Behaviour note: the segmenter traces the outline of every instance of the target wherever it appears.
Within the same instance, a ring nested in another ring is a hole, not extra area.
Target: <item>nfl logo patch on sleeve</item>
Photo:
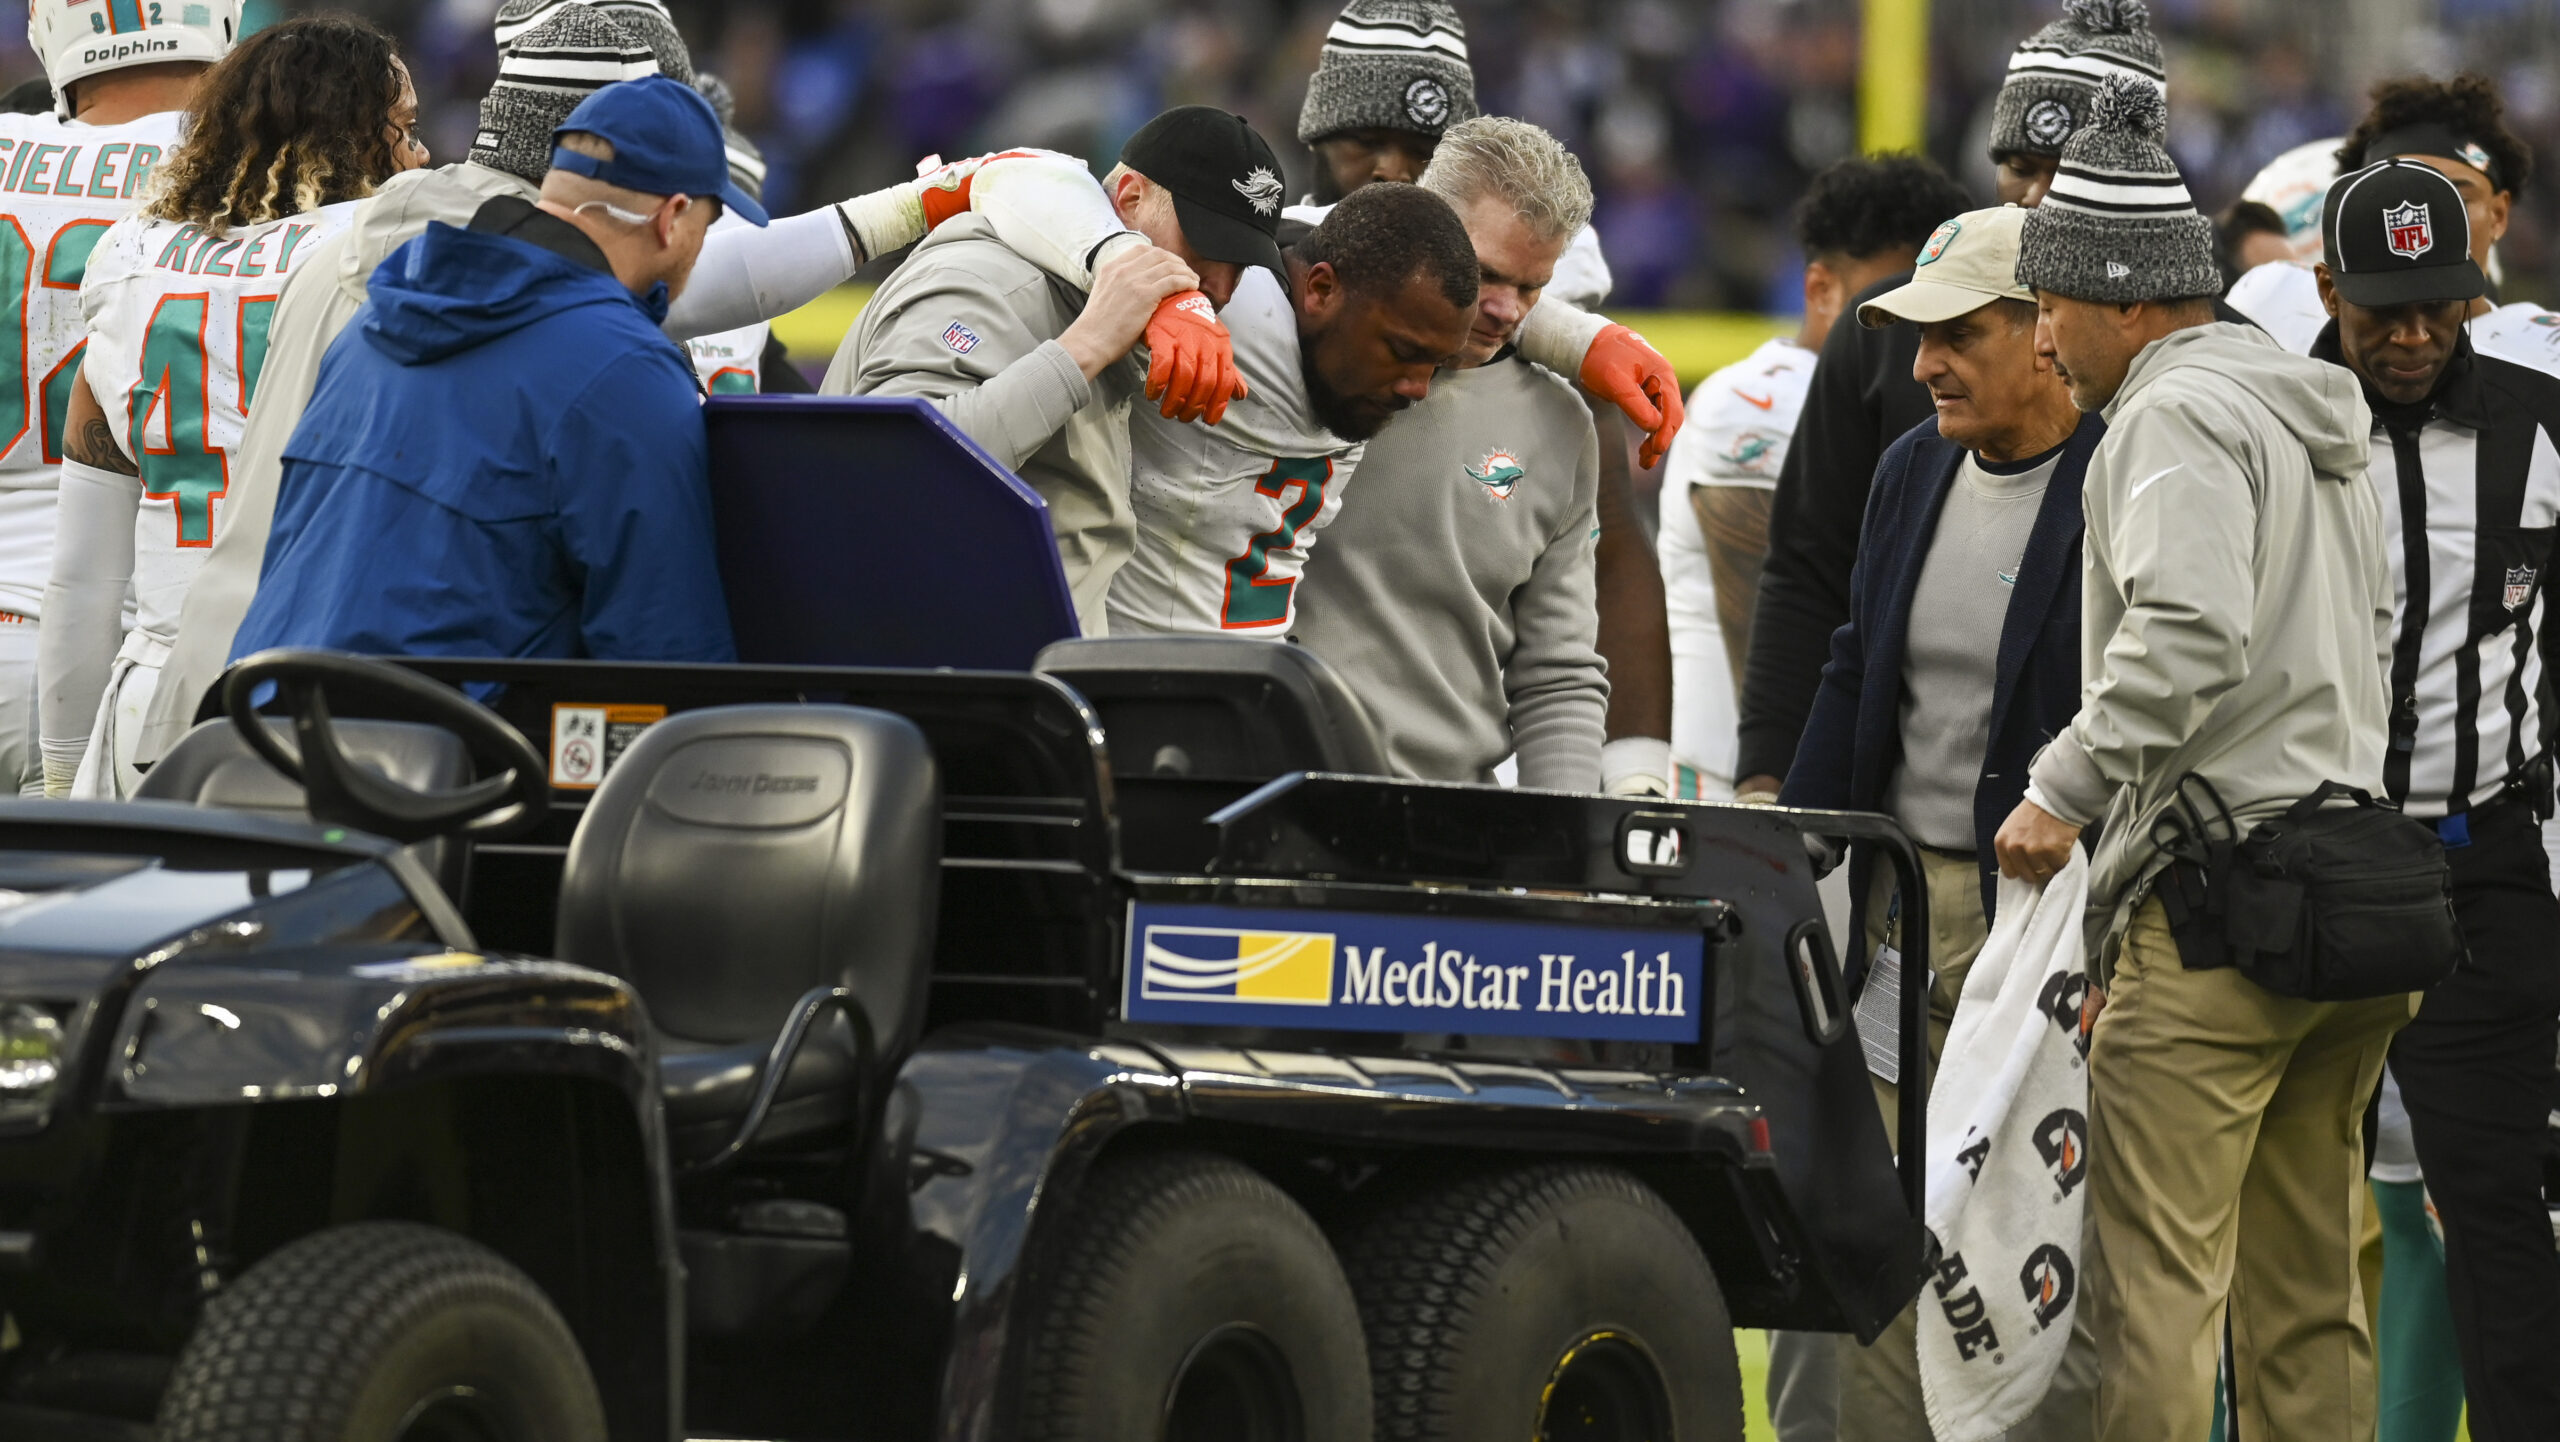
[[[980,336],[964,324],[955,319],[942,334],[943,343],[955,353],[965,355],[974,350],[980,342]]]

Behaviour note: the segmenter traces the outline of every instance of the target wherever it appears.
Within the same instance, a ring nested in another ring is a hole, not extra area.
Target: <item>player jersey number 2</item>
[[[211,375],[206,336],[212,305],[209,293],[164,296],[156,306],[145,336],[138,384],[128,396],[128,438],[148,498],[173,501],[178,548],[210,547],[214,535],[213,505],[228,489],[227,457],[210,443]],[[242,394],[236,399],[242,415],[247,413],[251,382],[263,359],[275,297],[246,298],[240,303],[238,343]],[[163,415],[167,444],[154,445],[150,422],[155,409]]]
[[[1296,577],[1275,580],[1269,576],[1271,551],[1293,548],[1302,532],[1322,511],[1333,470],[1331,458],[1277,458],[1254,488],[1259,495],[1280,499],[1295,488],[1297,497],[1285,503],[1277,526],[1251,537],[1242,553],[1225,562],[1226,589],[1220,620],[1223,629],[1254,629],[1285,623],[1290,616]]]

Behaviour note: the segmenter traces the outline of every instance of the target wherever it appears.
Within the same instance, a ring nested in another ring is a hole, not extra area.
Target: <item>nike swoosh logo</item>
[[[2128,502],[2138,497],[2149,487],[2170,473],[2183,468],[2183,463],[2177,463],[2153,474],[2136,483],[2129,491],[2127,495]]]
[[[1765,411],[1771,409],[1774,404],[1774,398],[1764,398],[1755,396],[1737,389],[1733,392],[1737,397],[1750,404]]]

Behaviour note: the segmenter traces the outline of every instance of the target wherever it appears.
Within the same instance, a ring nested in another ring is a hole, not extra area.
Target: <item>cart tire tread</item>
[[[1223,1217],[1277,1264],[1271,1274],[1300,1289],[1292,1314],[1325,1319],[1281,1340],[1294,1348],[1291,1362],[1318,1375],[1301,1379],[1309,1411],[1306,1434],[1314,1442],[1367,1442],[1366,1410],[1342,1405],[1368,1388],[1354,1302],[1322,1230],[1288,1194],[1252,1167],[1211,1153],[1169,1152],[1133,1156],[1104,1163],[1076,1199],[1069,1223],[1047,1252],[1055,1265],[1028,1314],[1034,1321],[1024,1352],[1019,1414],[1024,1442],[1097,1442],[1131,1399],[1105,1400],[1117,1369],[1128,1366],[1134,1279],[1168,1262],[1167,1240],[1179,1227]],[[1197,1238],[1173,1241],[1175,1249],[1196,1245]]]
[[[535,1283],[489,1249],[451,1232],[407,1222],[367,1222],[332,1228],[298,1240],[264,1259],[207,1302],[202,1321],[177,1360],[160,1415],[163,1442],[373,1442],[395,1436],[410,1404],[392,1396],[403,1380],[452,1374],[452,1360],[514,1407],[528,1442],[602,1442],[605,1431],[600,1401],[573,1334]]]
[[[1524,1377],[1517,1365],[1490,1366],[1470,1351],[1479,1345],[1479,1319],[1495,1322],[1538,1310],[1548,1299],[1519,1292],[1519,1276],[1503,1276],[1506,1260],[1544,1229],[1556,1229],[1573,1245],[1572,1229],[1590,1225],[1592,1204],[1607,1206],[1642,1235],[1635,1238],[1658,1274],[1683,1278],[1696,1294],[1690,1330],[1721,1335],[1724,1343],[1706,1347],[1671,1385],[1682,1438],[1697,1435],[1713,1442],[1742,1438],[1741,1384],[1728,1315],[1707,1260],[1684,1224],[1652,1188],[1622,1169],[1579,1163],[1559,1163],[1485,1172],[1404,1195],[1356,1226],[1342,1251],[1360,1303],[1376,1398],[1375,1436],[1381,1442],[1463,1438],[1468,1428],[1461,1414],[1487,1391]],[[1695,1341],[1694,1335],[1645,1339],[1657,1347]],[[1620,1279],[1603,1274],[1588,1281],[1603,1291]]]

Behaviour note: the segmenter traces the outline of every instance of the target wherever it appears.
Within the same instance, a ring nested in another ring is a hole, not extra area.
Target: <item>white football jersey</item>
[[[1135,553],[1113,580],[1107,605],[1111,634],[1192,633],[1285,636],[1294,620],[1296,584],[1317,532],[1337,515],[1361,447],[1330,434],[1314,418],[1302,375],[1295,311],[1279,281],[1265,268],[1249,267],[1221,318],[1232,334],[1235,357],[1250,390],[1216,426],[1168,421],[1145,400],[1132,407],[1132,504],[1138,531]]]
[[[2470,333],[2475,349],[2516,363],[2560,374],[2560,313],[2529,302],[2518,302],[2500,306],[2470,321]]]
[[[230,457],[240,440],[266,350],[268,327],[288,274],[331,237],[349,228],[358,202],[350,201],[214,236],[200,225],[135,215],[115,223],[92,255],[80,299],[88,320],[86,374],[121,447],[139,465],[142,499],[134,536],[136,627],[164,639],[174,636],[186,588],[210,551],[230,484]]]
[[[740,329],[694,338],[686,343],[705,393],[713,396],[755,394],[762,390],[761,362],[771,329],[768,323],[759,322]]]
[[[1771,338],[1746,358],[1711,374],[1689,397],[1686,423],[1669,454],[1660,496],[1658,554],[1664,581],[1674,670],[1673,743],[1676,755],[1702,772],[1703,791],[1712,797],[1731,794],[1738,714],[1728,655],[1748,644],[1748,638],[1723,635],[1706,551],[1689,492],[1701,484],[1773,490],[1812,379],[1817,355],[1786,338]]]
[[[2264,329],[2281,347],[2296,354],[2306,354],[2330,319],[2319,295],[2316,277],[2308,266],[2287,261],[2272,261],[2251,269],[2232,284],[2225,298],[2227,303]]]
[[[0,114],[0,437],[0,609],[37,616],[50,573],[61,428],[72,381],[81,368],[84,323],[79,294],[88,261],[110,225],[133,209],[157,163],[180,141],[182,114],[166,111],[112,127],[61,121],[52,115]]]

